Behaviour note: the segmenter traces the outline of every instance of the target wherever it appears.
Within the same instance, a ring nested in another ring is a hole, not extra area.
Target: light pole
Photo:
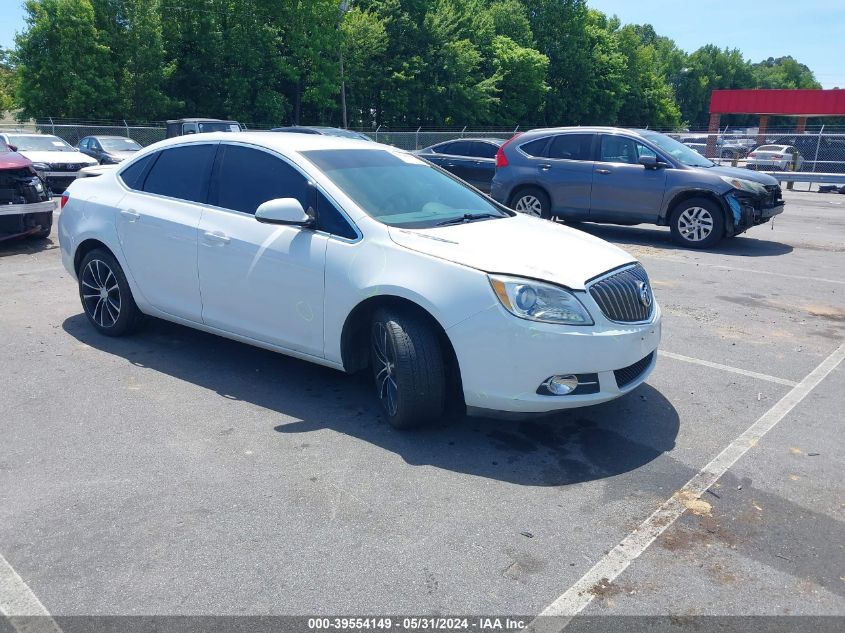
[[[341,88],[342,116],[342,124],[344,129],[348,128],[347,113],[344,70],[343,55],[343,37],[341,27],[342,20],[349,7],[351,1],[341,0],[339,7],[340,11],[339,31],[340,33],[340,53],[339,58],[340,66]]]

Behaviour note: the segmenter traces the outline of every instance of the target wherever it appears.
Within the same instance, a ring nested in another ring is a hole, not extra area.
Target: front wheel
[[[436,334],[424,320],[413,314],[391,309],[380,309],[375,313],[371,326],[371,360],[375,381],[376,392],[385,415],[392,426],[401,429],[413,428],[442,417],[444,411],[446,388],[443,350]]]
[[[677,244],[691,248],[701,249],[711,247],[724,237],[725,225],[723,212],[715,202],[705,198],[690,198],[676,206],[671,216],[670,225],[672,237]]]
[[[520,191],[513,197],[511,207],[517,212],[545,219],[552,219],[550,199],[546,193],[540,189],[535,187],[530,187]]]
[[[105,335],[115,337],[131,333],[138,328],[142,321],[143,315],[135,303],[126,278],[119,264],[110,252],[103,249],[95,249],[86,254],[78,268],[79,294],[87,318],[97,331]]]

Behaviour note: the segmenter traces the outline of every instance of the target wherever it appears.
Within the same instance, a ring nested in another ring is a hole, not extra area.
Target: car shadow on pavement
[[[19,255],[34,254],[59,248],[58,238],[50,237],[51,238],[42,239],[18,237],[7,239],[0,239],[0,258],[15,255]]]
[[[627,245],[656,247],[666,250],[684,251],[694,253],[699,251],[678,245],[671,241],[671,236],[669,230],[656,227],[651,228],[587,223],[585,222],[572,227],[623,247]],[[793,246],[773,240],[759,239],[743,234],[736,237],[723,240],[714,246],[703,250],[704,252],[731,256],[754,257],[774,257],[788,254],[793,251]]]
[[[267,411],[268,432],[279,441],[302,442],[302,437],[326,429],[365,441],[400,456],[409,465],[423,465],[527,486],[558,486],[606,478],[632,471],[654,460],[673,448],[680,423],[677,411],[661,393],[647,384],[612,402],[521,422],[452,416],[415,431],[399,431],[390,427],[381,415],[368,371],[352,376],[309,363],[153,318],[135,337],[109,338],[96,333],[82,313],[64,320],[63,329],[75,339],[105,353],[124,358],[137,367],[153,370],[210,390],[209,397],[249,403]],[[221,421],[209,419],[209,434],[218,432]],[[227,414],[226,425],[238,423]]]

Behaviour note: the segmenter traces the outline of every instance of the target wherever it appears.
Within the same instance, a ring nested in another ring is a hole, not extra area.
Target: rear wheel
[[[89,322],[102,334],[116,337],[131,333],[137,329],[142,322],[143,316],[135,303],[125,276],[120,266],[111,253],[103,249],[95,249],[86,254],[79,267],[78,274],[80,299]]]
[[[371,362],[373,369],[377,397],[390,424],[396,428],[404,429],[413,428],[442,417],[444,411],[446,387],[443,350],[436,334],[424,320],[413,314],[391,309],[380,309],[375,313],[371,326]]]
[[[691,198],[683,201],[675,207],[671,217],[670,225],[672,237],[675,242],[686,247],[703,249],[714,245],[724,237],[725,224],[723,212],[715,202],[705,198]]]
[[[511,207],[516,211],[524,214],[547,219],[552,219],[550,201],[548,195],[541,189],[534,187],[529,187],[519,191],[513,196]]]

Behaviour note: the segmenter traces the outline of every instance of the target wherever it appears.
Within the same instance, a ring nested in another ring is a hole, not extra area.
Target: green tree
[[[738,49],[721,49],[713,45],[706,45],[689,55],[686,65],[679,79],[676,97],[684,119],[690,127],[703,128],[708,125],[710,96],[713,89],[731,89],[754,87],[754,78],[751,65],[742,55]]]
[[[385,56],[389,43],[385,21],[373,12],[354,7],[344,15],[342,26],[342,40],[347,101],[350,124],[354,126],[368,126],[375,123],[371,106],[379,99],[377,78],[381,75],[386,61]]]
[[[668,128],[674,128],[680,125],[681,119],[680,111],[674,99],[674,94],[665,74],[659,72],[661,63],[660,54],[653,39],[643,35],[642,31],[631,25],[626,25],[617,31],[616,36],[620,52],[625,56],[626,62],[625,84],[626,88],[622,95],[618,116],[620,124]]]
[[[756,88],[784,89],[821,89],[821,85],[816,79],[812,71],[805,65],[798,62],[790,56],[775,58],[770,58],[752,66],[752,71]]]
[[[493,40],[492,46],[498,84],[499,104],[497,108],[497,116],[493,123],[500,125],[526,124],[530,125],[541,121],[548,87],[546,80],[550,60],[544,55],[533,48],[522,46],[507,36],[497,35]]]
[[[108,47],[101,43],[95,20],[94,10],[90,0],[27,0],[25,6],[26,30],[16,38],[16,56],[19,78],[17,94],[22,117],[108,118],[120,116],[111,55]]]
[[[15,107],[15,97],[17,78],[17,73],[16,69],[12,63],[10,52],[0,46],[0,118]]]

